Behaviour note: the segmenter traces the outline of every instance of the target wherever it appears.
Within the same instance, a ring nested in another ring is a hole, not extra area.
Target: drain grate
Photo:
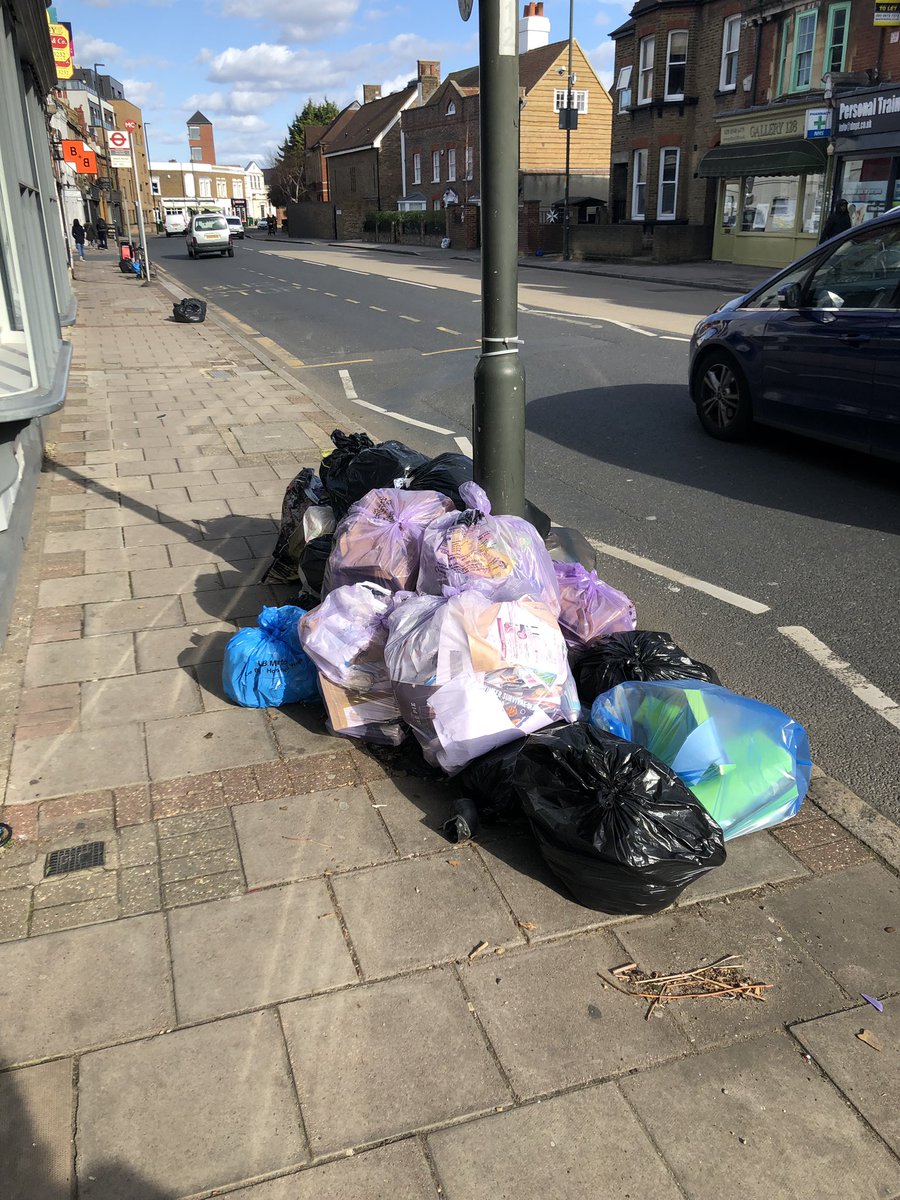
[[[45,878],[69,873],[98,866],[103,866],[105,861],[105,842],[95,841],[78,846],[56,850],[47,855],[43,873]]]

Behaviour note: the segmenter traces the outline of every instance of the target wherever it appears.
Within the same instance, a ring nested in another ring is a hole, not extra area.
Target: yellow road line
[[[421,352],[420,356],[425,357],[459,352],[479,349],[478,344],[470,346],[457,347],[428,352]]]
[[[312,369],[328,367],[335,367],[351,365],[362,363],[368,363],[374,361],[372,358],[364,358],[355,360],[346,360],[334,362],[329,362],[310,364],[304,364],[304,369]]]

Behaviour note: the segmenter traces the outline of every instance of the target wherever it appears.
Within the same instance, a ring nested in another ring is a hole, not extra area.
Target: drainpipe
[[[756,28],[756,39],[751,100],[751,106],[757,105],[758,81],[758,77],[760,64],[763,22],[761,16]]]

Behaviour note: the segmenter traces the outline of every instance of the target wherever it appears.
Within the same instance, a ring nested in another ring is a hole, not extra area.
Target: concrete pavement
[[[141,288],[97,256],[78,270],[80,307],[70,399],[48,428],[47,465],[0,675],[6,725],[3,811],[16,836],[0,854],[0,1121],[5,1200],[170,1200],[227,1193],[245,1200],[371,1200],[378,1197],[653,1197],[708,1200],[754,1186],[770,1199],[899,1197],[900,860],[885,837],[858,841],[829,811],[861,830],[876,823],[838,782],[817,776],[810,801],[790,824],[732,843],[726,865],[691,888],[675,909],[650,918],[614,918],[580,907],[554,886],[527,836],[491,832],[477,845],[449,846],[440,831],[449,788],[413,776],[327,734],[317,709],[241,710],[227,704],[219,680],[222,649],[233,630],[291,592],[261,584],[287,479],[320,456],[336,420],[279,371],[275,349],[233,336],[224,325],[175,326],[163,288]],[[682,971],[733,953],[770,989],[767,1000],[720,999],[668,1005],[647,1020],[645,1004],[604,986],[599,974],[633,959],[649,970]],[[103,865],[50,879],[42,874],[49,851],[101,841]],[[880,1050],[855,1036],[865,1027]],[[882,999],[881,1014],[860,993]]]

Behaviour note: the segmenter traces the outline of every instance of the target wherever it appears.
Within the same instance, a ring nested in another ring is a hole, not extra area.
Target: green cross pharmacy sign
[[[805,138],[810,139],[831,137],[831,110],[827,108],[806,110],[806,123]]]

